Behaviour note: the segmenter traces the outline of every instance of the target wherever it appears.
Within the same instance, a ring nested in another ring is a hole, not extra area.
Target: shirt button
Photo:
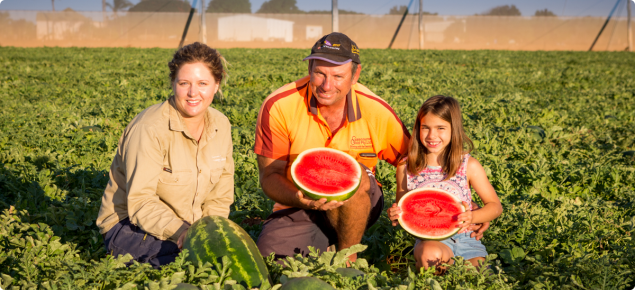
[[[199,173],[202,173],[202,170],[199,169]]]

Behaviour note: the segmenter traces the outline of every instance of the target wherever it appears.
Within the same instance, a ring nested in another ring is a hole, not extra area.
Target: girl
[[[489,181],[481,164],[468,154],[474,146],[463,130],[459,104],[454,98],[443,96],[435,96],[425,101],[418,112],[409,146],[409,155],[397,166],[397,189],[396,196],[397,202],[410,190],[427,187],[443,189],[455,195],[463,201],[466,211],[458,216],[458,220],[463,222],[458,233],[452,237],[442,241],[416,240],[414,251],[417,268],[435,266],[441,274],[444,270],[440,265],[453,263],[452,256],[461,256],[476,266],[488,254],[482,243],[470,235],[468,229],[469,225],[492,221],[502,213],[502,206],[496,193]],[[484,204],[482,208],[472,211],[472,203],[470,185],[476,191]],[[386,212],[395,227],[401,211],[396,202]]]

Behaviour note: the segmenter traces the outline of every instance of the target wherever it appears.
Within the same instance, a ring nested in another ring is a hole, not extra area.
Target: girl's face
[[[429,152],[439,154],[451,143],[451,124],[432,113],[428,113],[421,118],[419,131],[420,141]]]

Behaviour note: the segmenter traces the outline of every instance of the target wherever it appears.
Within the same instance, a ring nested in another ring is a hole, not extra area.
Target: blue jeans
[[[176,244],[170,241],[166,241],[160,240],[144,231],[134,224],[131,224],[128,217],[118,223],[105,234],[104,239],[104,243],[107,253],[114,256],[129,254],[133,255],[133,259],[141,263],[150,263],[155,269],[159,269],[163,265],[173,262],[180,252],[180,250]],[[132,265],[132,261],[126,265]]]
[[[485,246],[478,240],[474,238],[470,237],[471,232],[465,232],[467,233],[456,234],[453,236],[444,240],[438,241],[449,247],[452,252],[453,252],[453,256],[462,256],[466,260],[479,257],[487,257],[487,252]],[[415,246],[422,241],[417,238]]]

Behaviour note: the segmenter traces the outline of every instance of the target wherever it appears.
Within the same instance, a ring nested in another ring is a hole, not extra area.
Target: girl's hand
[[[396,226],[398,223],[398,218],[402,211],[401,210],[395,202],[391,207],[387,209],[387,212],[389,220],[392,222],[392,226]]]
[[[458,222],[464,222],[456,226],[460,228],[461,229],[457,232],[459,233],[463,233],[467,232],[472,223],[472,212],[469,208],[469,204],[463,201],[462,203],[466,210],[465,212],[458,215]]]

